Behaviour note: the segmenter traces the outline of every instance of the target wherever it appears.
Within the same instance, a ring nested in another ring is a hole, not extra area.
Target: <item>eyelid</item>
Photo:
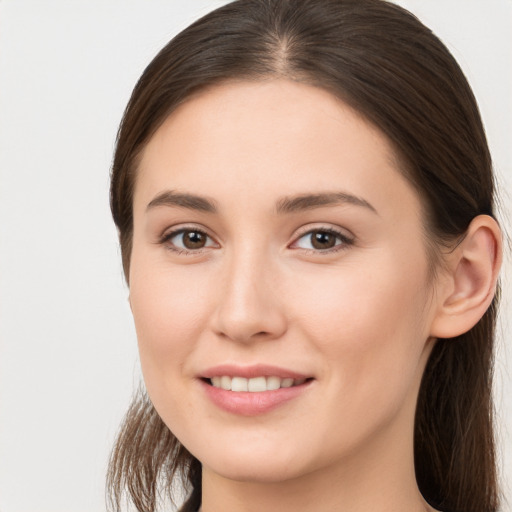
[[[296,239],[308,233],[315,231],[323,231],[332,232],[341,236],[348,239],[355,239],[355,235],[347,229],[329,224],[320,223],[316,224],[309,224],[301,227],[297,231],[294,237]]]

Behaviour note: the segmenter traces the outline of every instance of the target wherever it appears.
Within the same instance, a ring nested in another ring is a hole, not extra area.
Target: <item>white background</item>
[[[0,0],[0,512],[98,512],[105,509],[103,483],[108,454],[117,428],[139,378],[135,336],[122,275],[116,235],[108,208],[108,177],[116,129],[134,83],[154,54],[179,30],[223,1],[92,0],[60,1]],[[480,104],[501,185],[508,220],[512,202],[512,65],[512,0],[406,0],[398,2],[412,10],[443,39],[464,68]],[[501,466],[507,503],[502,510],[512,512],[512,321],[512,274],[509,256],[504,273],[505,299],[496,372],[496,400],[499,417]]]

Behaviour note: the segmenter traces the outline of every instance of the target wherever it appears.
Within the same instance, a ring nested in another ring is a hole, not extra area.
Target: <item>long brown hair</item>
[[[133,227],[132,206],[139,154],[168,115],[180,104],[205,88],[232,79],[258,80],[274,77],[285,77],[324,88],[347,103],[388,136],[398,155],[403,173],[423,199],[426,239],[433,270],[440,261],[439,246],[464,234],[471,220],[480,213],[494,216],[494,189],[492,164],[476,101],[460,67],[440,40],[411,13],[383,0],[237,0],[205,15],[171,40],[149,64],[135,87],[120,126],[111,177],[111,208],[120,238],[124,271],[128,279]],[[414,444],[416,474],[420,491],[431,505],[447,512],[497,512],[498,496],[493,429],[492,384],[493,343],[498,297],[475,327],[457,338],[438,340],[426,368],[417,403]],[[155,512],[160,496],[169,496],[176,481],[182,479],[189,498],[183,510],[197,510],[201,500],[201,467],[163,423],[143,391],[135,399],[125,419],[112,454],[108,476],[108,488],[111,506],[119,511],[125,490],[139,512]]]

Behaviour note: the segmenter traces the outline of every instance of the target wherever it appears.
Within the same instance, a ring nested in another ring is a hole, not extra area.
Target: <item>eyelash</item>
[[[323,255],[336,253],[345,250],[350,246],[354,244],[354,240],[343,233],[331,227],[318,227],[304,231],[297,236],[293,244],[295,244],[307,235],[311,235],[316,232],[325,233],[335,236],[341,243],[336,244],[334,247],[322,250],[320,249],[301,249],[304,254],[308,254]],[[178,255],[192,256],[202,254],[207,247],[200,248],[196,250],[179,248],[170,243],[170,240],[181,234],[188,233],[197,233],[207,238],[212,239],[204,230],[194,227],[184,227],[167,233],[162,236],[159,242],[161,245],[165,245],[167,249]]]

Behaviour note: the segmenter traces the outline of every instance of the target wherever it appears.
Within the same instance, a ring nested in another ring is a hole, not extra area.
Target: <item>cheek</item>
[[[356,444],[387,425],[402,411],[411,411],[423,369],[424,360],[422,356],[427,338],[424,311],[426,292],[426,276],[421,268],[416,268],[416,273],[408,272],[401,265],[386,265],[386,271],[378,268],[340,272],[322,281],[303,280],[300,289],[309,291],[295,296],[305,314],[298,323],[304,336],[313,343],[323,362],[324,403],[317,405],[321,410],[317,416],[330,419],[324,422],[322,439],[336,439],[337,448],[332,450],[333,454],[345,449],[348,443]],[[319,445],[310,447],[312,451],[322,449],[321,440]],[[317,437],[311,436],[313,445]]]
[[[329,367],[329,378],[336,381],[338,387],[350,386],[358,390],[374,388],[371,392],[376,394],[402,372],[401,380],[406,387],[413,377],[428,335],[425,307],[428,295],[426,268],[420,257],[414,264],[395,261],[393,257],[380,259],[380,265],[354,267],[341,269],[322,279],[303,279],[295,294],[296,311],[294,315],[308,338],[314,340],[317,347],[332,363]]]
[[[425,302],[425,281],[422,269],[408,271],[396,265],[382,265],[378,268],[361,268],[349,267],[320,276],[298,277],[302,282],[298,282],[294,295],[296,304],[312,325],[316,325],[318,329],[335,331],[344,339],[349,338],[355,342],[358,338],[362,342],[378,341],[370,333],[380,334],[379,339],[402,327],[418,324],[418,315],[421,311]]]
[[[194,349],[196,341],[204,330],[204,321],[208,316],[207,312],[211,299],[207,291],[201,283],[205,282],[193,265],[172,271],[172,267],[153,261],[146,267],[144,260],[135,251],[132,260],[132,271],[130,277],[130,300],[136,329],[142,368],[146,383],[150,388],[154,384],[174,379],[183,369],[181,364]]]

